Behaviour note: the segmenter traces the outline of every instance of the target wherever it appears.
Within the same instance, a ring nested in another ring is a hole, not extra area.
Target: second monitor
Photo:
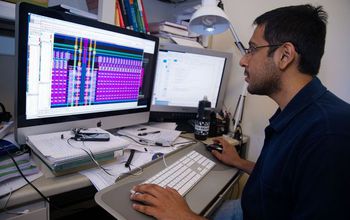
[[[232,55],[231,53],[222,52],[206,49],[196,48],[170,44],[164,44],[160,46],[158,57],[157,68],[153,93],[151,111],[151,120],[158,121],[166,121],[183,122],[195,118],[198,107],[198,103],[206,95],[211,103],[211,107],[220,110],[222,109],[225,92],[229,74],[230,74]]]

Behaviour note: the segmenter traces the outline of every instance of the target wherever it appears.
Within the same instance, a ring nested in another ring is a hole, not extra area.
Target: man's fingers
[[[217,142],[221,143],[223,140],[223,138],[221,137],[217,137],[213,139],[213,142]]]
[[[177,190],[171,187],[166,186],[165,188],[168,192],[178,196],[181,197],[182,197]]]
[[[165,189],[155,184],[140,184],[142,185],[138,185],[133,188],[134,191],[137,192],[148,194],[153,195],[151,196],[157,197],[161,196]]]
[[[137,201],[141,202],[145,202],[147,205],[151,205],[155,204],[156,201],[154,196],[151,195],[146,193],[135,193],[131,195],[131,199]]]
[[[150,216],[154,216],[155,218],[156,210],[154,207],[150,206],[143,205],[134,203],[132,206],[135,210]]]
[[[221,160],[222,156],[223,155],[219,152],[215,150],[212,150],[211,152],[217,159]]]

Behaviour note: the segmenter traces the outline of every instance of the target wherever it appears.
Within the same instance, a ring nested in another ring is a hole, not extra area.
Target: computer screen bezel
[[[155,46],[152,64],[151,67],[155,71],[159,44],[159,38],[150,35],[121,28],[105,23],[99,22],[95,20],[79,16],[69,14],[65,12],[33,5],[26,3],[21,3],[17,4],[16,13],[16,57],[17,67],[16,90],[16,103],[15,110],[16,138],[19,132],[21,136],[22,136],[22,131],[18,132],[19,128],[28,129],[23,133],[28,134],[39,133],[47,131],[65,130],[74,127],[75,124],[85,126],[96,126],[96,122],[102,122],[102,128],[111,129],[113,125],[110,123],[114,116],[130,115],[130,120],[123,120],[123,122],[119,123],[115,120],[115,127],[131,125],[133,124],[147,122],[148,120],[151,103],[151,96],[147,101],[147,106],[143,108],[132,109],[113,111],[74,115],[68,116],[52,117],[37,119],[26,119],[26,94],[27,66],[28,62],[27,57],[27,47],[29,24],[28,26],[29,13],[31,13],[48,17],[71,22],[101,29],[115,32],[153,41],[155,42]],[[155,75],[153,70],[150,80],[149,92],[152,94],[154,77]],[[43,125],[43,128],[39,128],[36,132],[31,132],[29,129]],[[50,125],[56,125],[60,128],[54,128]],[[142,117],[135,117],[139,114],[142,114]],[[94,118],[93,122],[89,122],[87,121]],[[23,142],[23,136],[22,138],[20,142]]]
[[[165,43],[161,43],[159,47],[159,52],[164,51],[170,51],[186,53],[191,53],[195,54],[212,56],[225,58],[225,62],[223,74],[221,81],[218,98],[216,103],[211,103],[211,108],[217,111],[222,110],[227,86],[230,73],[231,73],[232,57],[231,53],[202,48],[191,47],[174,44]],[[182,116],[187,119],[186,114],[188,114],[190,118],[197,113],[198,107],[175,106],[157,105],[151,104],[151,116],[152,120],[159,121],[172,121],[171,118],[175,118],[174,121],[177,121],[177,115],[180,121]],[[203,91],[203,97],[205,94]]]

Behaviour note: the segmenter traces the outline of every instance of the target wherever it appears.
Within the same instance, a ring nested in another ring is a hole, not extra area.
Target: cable
[[[130,162],[129,168],[129,170],[131,166],[136,167],[134,168],[140,169],[135,173],[130,172],[122,173],[115,179],[115,182],[119,181],[122,178],[120,177],[129,176],[138,176],[142,174],[143,172],[143,168],[138,166],[136,166],[131,163]]]
[[[181,142],[172,144],[171,146],[175,147],[176,145],[189,144],[194,144],[198,142],[194,140],[190,140],[192,141]]]
[[[7,211],[7,206],[10,199],[12,195],[13,190],[11,186],[10,190],[9,195],[4,205],[5,206],[0,209],[2,209],[6,211]]]
[[[163,162],[165,166],[165,167],[169,167],[168,166],[165,160],[165,154],[162,155]]]
[[[142,139],[138,140],[136,140],[133,138],[129,136],[117,133],[116,132],[116,136],[119,136],[128,138],[135,142],[135,143],[146,146],[159,146],[155,144],[153,145],[149,143],[149,142]]]
[[[82,143],[84,147],[84,148],[76,147],[78,146],[73,146],[70,142],[70,140],[75,139],[72,137],[70,138],[68,138],[67,141],[68,145],[69,145],[73,148],[83,150],[97,166],[99,168],[105,172],[107,174],[111,176],[116,176],[112,174],[107,170],[109,169],[102,167],[99,163],[95,158],[91,150],[88,148],[86,146],[84,141],[82,141]],[[86,148],[90,151],[90,154],[87,150],[83,149]]]
[[[165,143],[150,141],[143,139],[136,140],[133,138],[129,136],[121,134],[116,133],[115,135],[118,136],[125,137],[130,139],[136,143],[140,145],[147,146],[154,146],[161,147],[159,146],[166,147],[171,146],[171,144],[167,145],[163,144]]]
[[[138,166],[136,166],[131,163],[130,163],[129,167],[132,166],[138,169],[139,169],[139,171],[135,173],[130,173],[130,175],[134,176],[138,176],[142,174],[143,172],[143,168]]]
[[[93,159],[94,163],[107,174],[111,176],[116,176],[112,174],[108,171],[110,170],[106,168],[101,166],[100,164],[95,157],[90,148],[86,147],[85,142],[86,141],[82,141],[84,148],[90,149],[89,150],[90,154],[91,153],[91,159]],[[90,155],[89,153],[88,155],[90,156]]]

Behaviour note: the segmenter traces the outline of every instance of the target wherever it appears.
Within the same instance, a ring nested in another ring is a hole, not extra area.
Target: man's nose
[[[246,67],[248,64],[248,57],[249,56],[245,55],[240,59],[239,63],[241,67]]]

